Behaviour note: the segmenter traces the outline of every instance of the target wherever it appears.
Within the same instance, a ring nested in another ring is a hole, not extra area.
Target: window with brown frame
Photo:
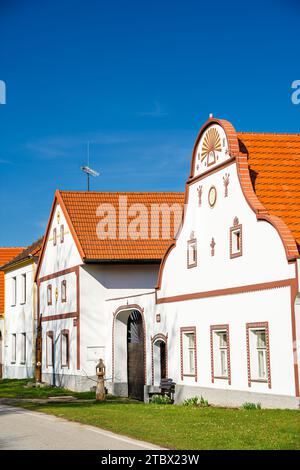
[[[181,359],[181,379],[183,380],[184,377],[194,377],[197,382],[197,356],[196,333],[196,327],[184,327],[180,329],[180,337]]]
[[[242,232],[242,226],[239,222],[238,218],[236,216],[233,223],[233,225],[230,229],[230,258],[234,258],[242,256],[243,247]]]
[[[48,331],[46,334],[46,367],[52,367],[54,364],[54,336],[53,331]]]
[[[55,227],[53,230],[53,245],[56,246],[57,244],[57,230]]]
[[[187,268],[192,268],[197,266],[197,240],[194,235],[194,232],[192,232],[191,235],[190,240],[188,240],[187,245]]]
[[[229,385],[231,382],[230,351],[229,334],[229,325],[212,325],[210,328],[211,354],[211,370],[212,382],[214,382],[214,379],[224,379],[228,380]]]
[[[61,283],[61,300],[62,302],[66,302],[67,300],[67,284],[66,280],[63,280]]]
[[[47,303],[48,307],[50,305],[52,305],[52,286],[50,283],[47,287]]]
[[[69,330],[62,330],[61,335],[61,367],[65,367],[69,368]]]
[[[60,227],[60,243],[63,243],[64,241],[64,227],[63,223]]]
[[[268,322],[262,322],[260,323],[250,323],[246,324],[247,349],[248,381],[248,385],[251,386],[251,382],[266,382],[271,389],[270,353],[269,338],[269,329]]]

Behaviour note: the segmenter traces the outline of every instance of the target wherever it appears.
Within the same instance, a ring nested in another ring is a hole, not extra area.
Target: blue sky
[[[101,171],[101,176],[92,181],[92,189],[107,191],[183,190],[189,167],[193,143],[199,129],[210,113],[230,120],[237,130],[276,132],[300,132],[300,106],[293,105],[291,99],[291,82],[300,78],[299,31],[300,8],[298,0],[253,0],[247,4],[236,1],[161,1],[43,0],[0,0],[0,80],[6,81],[7,103],[0,106],[0,245],[27,245],[42,234],[46,224],[55,189],[84,190],[87,182],[79,170],[87,157],[86,145],[90,141],[91,166]]]

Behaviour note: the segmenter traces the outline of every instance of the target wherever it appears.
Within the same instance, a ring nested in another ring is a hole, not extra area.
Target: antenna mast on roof
[[[88,163],[86,166],[82,166],[81,169],[87,176],[87,191],[90,191],[90,176],[96,177],[99,176],[100,173],[97,171],[91,168],[90,169],[89,163],[90,165],[90,143],[88,140],[87,145],[87,149]]]

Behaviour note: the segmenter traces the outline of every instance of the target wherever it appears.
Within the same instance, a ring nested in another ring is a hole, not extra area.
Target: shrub
[[[169,396],[165,395],[160,395],[156,394],[158,395],[153,395],[150,399],[150,403],[153,404],[161,404],[163,405],[172,404],[172,401]]]
[[[255,409],[259,410],[261,409],[261,405],[262,404],[258,403],[245,402],[244,404],[243,402],[242,408],[247,410],[251,410]]]
[[[183,401],[183,406],[191,406],[204,407],[208,407],[209,405],[208,401],[204,399],[202,395],[200,396],[202,397],[195,396],[187,399]]]

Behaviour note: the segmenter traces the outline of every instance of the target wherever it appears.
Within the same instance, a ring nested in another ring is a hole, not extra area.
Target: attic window
[[[187,268],[197,267],[197,240],[195,237],[194,232],[192,232],[190,236],[190,240],[188,240],[187,245]]]
[[[55,227],[53,230],[53,245],[56,246],[57,244],[57,230]]]
[[[48,307],[50,305],[52,305],[52,286],[50,283],[47,287],[47,303]]]
[[[238,223],[240,222],[236,216],[233,223],[233,227],[230,228],[230,258],[235,258],[241,256],[242,256],[242,225]]]
[[[60,243],[63,243],[64,241],[64,227],[63,223],[60,227]]]
[[[66,302],[67,300],[67,284],[66,280],[63,280],[61,283],[61,300],[62,302]]]

